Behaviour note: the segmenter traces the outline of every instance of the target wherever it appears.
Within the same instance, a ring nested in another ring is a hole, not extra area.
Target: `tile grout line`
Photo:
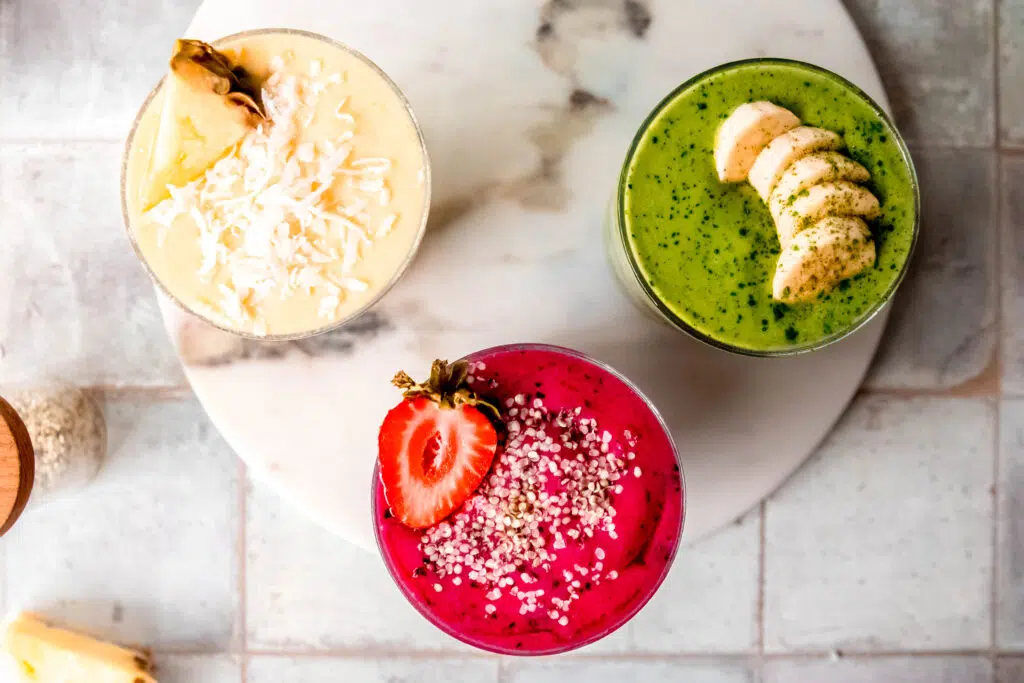
[[[992,527],[991,538],[992,548],[991,553],[992,565],[990,575],[991,587],[990,616],[990,648],[989,658],[994,672],[996,668],[999,654],[998,628],[999,584],[1000,575],[999,566],[1000,553],[999,548],[1000,518],[1000,495],[1001,489],[999,485],[1001,450],[1002,401],[996,400],[994,416],[994,454],[992,466]]]
[[[993,106],[994,147],[997,151],[1001,149],[1002,144],[1001,119],[1001,80],[1000,59],[1001,55],[1000,44],[1000,12],[1001,0],[992,0],[993,6],[993,94],[994,97]]]
[[[762,500],[759,505],[759,541],[758,564],[758,588],[755,612],[757,624],[756,647],[759,661],[763,658],[765,651],[765,634],[766,554],[766,501]]]
[[[996,251],[994,264],[996,287],[995,307],[996,311],[996,333],[995,348],[998,371],[995,379],[997,390],[995,401],[993,448],[994,452],[992,468],[992,505],[991,568],[990,637],[991,649],[990,660],[992,668],[993,683],[997,683],[998,675],[999,631],[999,581],[1001,577],[999,543],[1001,527],[1000,521],[1001,509],[1000,501],[1002,490],[1000,483],[1002,448],[1003,396],[1003,369],[1002,365],[1005,324],[1003,301],[1005,264],[1006,258],[1005,253],[1009,245],[1003,243],[1007,238],[1004,222],[1004,210],[1003,165],[1001,156],[998,152],[995,156],[995,203],[993,212],[996,234],[994,242]],[[997,47],[996,76],[998,84],[998,14],[999,0],[995,0],[996,43]],[[997,142],[999,134],[997,125]]]
[[[248,476],[246,464],[241,458],[237,458],[239,488],[237,502],[239,518],[237,529],[239,536],[237,540],[238,562],[238,597],[239,601],[238,614],[240,632],[239,641],[241,654],[240,669],[240,677],[241,683],[247,683],[249,658],[248,643],[247,602],[247,521]]]

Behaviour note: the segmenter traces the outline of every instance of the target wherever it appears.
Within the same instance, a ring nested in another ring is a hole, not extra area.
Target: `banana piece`
[[[759,154],[750,170],[748,180],[766,203],[772,191],[787,168],[796,160],[812,152],[823,150],[835,150],[841,148],[843,144],[842,137],[832,131],[808,126],[799,126],[784,133],[772,140]]]
[[[864,188],[848,181],[838,181],[811,186],[798,194],[794,200],[780,212],[776,220],[776,225],[781,245],[784,252],[798,233],[826,216],[856,216],[871,220],[880,214],[880,205],[878,199],[870,192]]]
[[[793,113],[768,101],[740,104],[721,125],[716,133],[714,153],[717,174],[722,182],[736,182],[747,179],[766,203],[775,221],[782,249],[772,283],[773,299],[789,303],[809,301],[876,263],[876,249],[865,219],[874,219],[880,214],[880,202],[872,193],[858,184],[871,179],[868,169],[838,152],[843,146],[843,138],[833,131],[802,125]]]
[[[740,104],[720,126],[715,136],[714,157],[719,179],[723,182],[739,182],[745,180],[756,159],[766,145],[780,135],[798,126],[800,122],[796,115],[786,109],[767,101]]]
[[[803,190],[820,183],[844,180],[856,183],[864,183],[870,179],[870,173],[864,166],[835,151],[823,151],[811,153],[793,162],[783,174],[771,194],[768,201],[770,213],[776,220],[784,208],[794,201]]]
[[[876,256],[875,247],[866,223],[860,218],[848,216],[828,216],[796,235],[790,245],[784,249],[779,258],[773,280],[773,299],[789,303],[813,300],[820,293],[832,289],[842,280],[853,276],[874,264]]]

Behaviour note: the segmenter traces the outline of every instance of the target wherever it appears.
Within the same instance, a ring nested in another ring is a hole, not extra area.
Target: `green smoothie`
[[[902,277],[917,235],[917,182],[904,144],[888,120],[863,93],[835,75],[801,63],[778,60],[755,60],[720,67],[691,81],[662,104],[645,125],[624,168],[620,191],[622,235],[637,277],[643,280],[646,295],[657,299],[663,314],[701,338],[741,352],[768,353],[813,348],[843,335],[860,325],[889,298]],[[718,125],[741,103],[766,100],[791,110],[805,125],[828,129],[844,136],[845,154],[869,169],[872,178],[864,185],[881,201],[881,215],[869,224],[878,254],[875,265],[807,303],[785,304],[772,300],[771,283],[780,248],[775,226],[767,207],[748,182],[721,183],[716,175],[713,148]]]

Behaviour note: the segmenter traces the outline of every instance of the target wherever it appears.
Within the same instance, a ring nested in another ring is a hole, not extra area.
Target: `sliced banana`
[[[786,109],[767,101],[740,104],[720,126],[716,134],[714,152],[716,168],[719,178],[723,182],[739,182],[745,180],[756,159],[766,145],[780,135],[800,125],[800,121],[793,113]]]
[[[867,226],[861,218],[849,216],[829,216],[818,221],[812,226],[797,234],[780,255],[773,280],[773,299],[789,303],[813,300],[822,292],[830,290],[843,280],[853,276],[874,264],[876,256],[875,247]]]
[[[843,146],[843,138],[832,131],[808,126],[799,126],[780,135],[774,139],[760,152],[749,172],[749,181],[764,201],[768,201],[770,194],[787,168],[796,160],[812,152],[823,150],[836,150]]]
[[[838,181],[811,186],[798,194],[794,200],[782,210],[776,220],[776,225],[781,245],[784,251],[797,233],[812,225],[825,216],[855,216],[870,219],[876,218],[880,212],[880,205],[878,200],[871,192],[860,186],[847,181]]]
[[[776,219],[785,207],[792,203],[803,190],[820,183],[844,180],[856,183],[864,183],[870,179],[870,173],[864,166],[835,151],[822,151],[811,153],[793,162],[783,174],[771,194],[768,203],[771,215]]]
[[[868,169],[838,152],[843,146],[843,137],[829,130],[801,125],[797,117],[782,107],[764,101],[740,105],[721,125],[716,135],[714,151],[716,169],[721,182],[737,182],[747,179],[766,203],[775,221],[782,249],[772,283],[773,299],[790,303],[809,301],[874,264],[877,252],[865,220],[876,218],[880,213],[880,203],[872,193],[860,185],[871,179]]]

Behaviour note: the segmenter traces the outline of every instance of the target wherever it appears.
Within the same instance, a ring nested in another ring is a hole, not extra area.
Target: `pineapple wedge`
[[[145,211],[170,196],[167,186],[182,186],[196,179],[226,154],[252,129],[264,119],[257,88],[253,87],[247,75],[240,69],[233,69],[225,56],[206,43],[194,40],[177,40],[163,89],[163,106],[157,135],[146,180],[141,187],[141,205]]]
[[[29,614],[21,614],[8,623],[3,638],[3,648],[13,659],[19,683],[157,683],[149,672],[151,668],[149,658],[143,654],[48,625],[39,618]]]

